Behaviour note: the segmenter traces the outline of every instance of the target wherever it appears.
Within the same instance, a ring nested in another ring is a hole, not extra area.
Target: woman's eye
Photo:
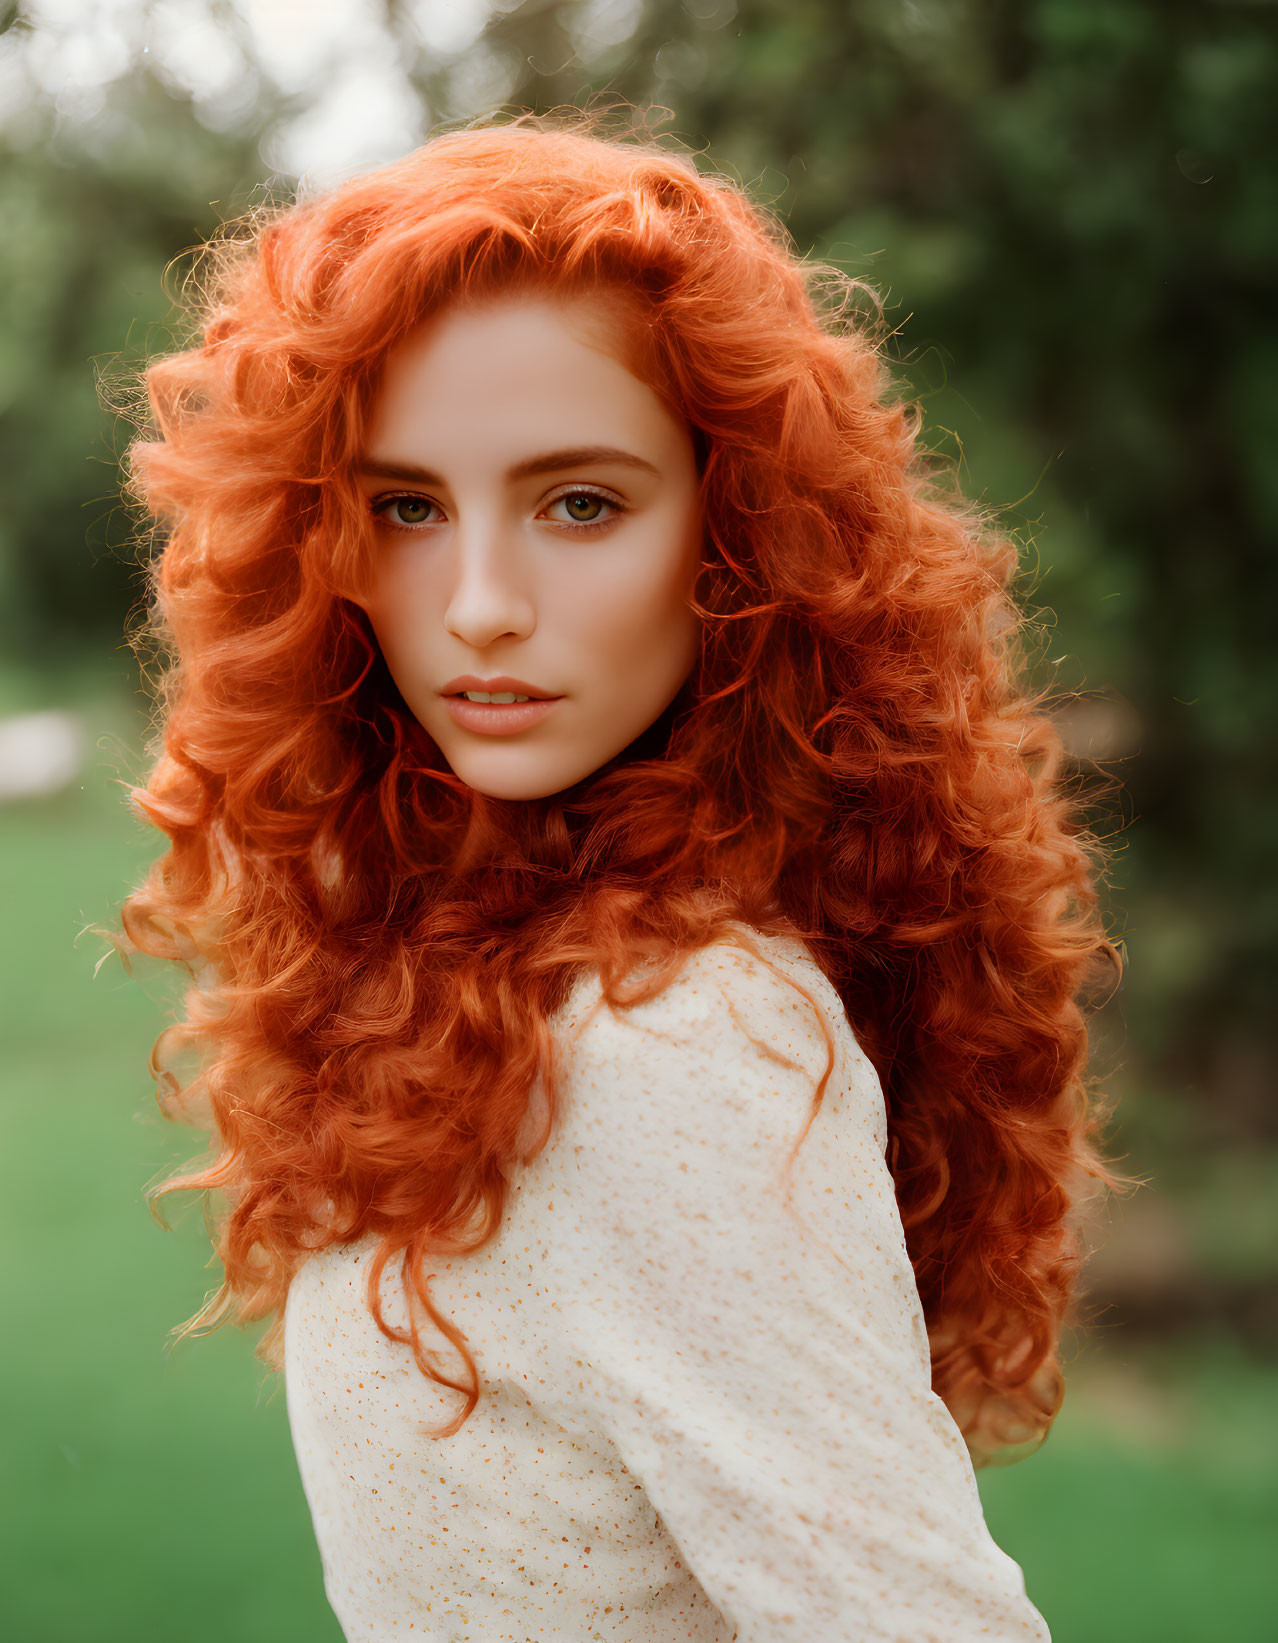
[[[430,510],[436,505],[427,498],[409,495],[385,497],[376,503],[373,510],[375,514],[388,520],[394,525],[406,527],[425,523]]]
[[[600,525],[610,522],[611,518],[623,512],[622,506],[608,497],[596,492],[584,490],[572,490],[560,494],[549,503],[547,507],[564,506],[567,521],[581,526]],[[609,509],[612,513],[604,513],[603,509]]]

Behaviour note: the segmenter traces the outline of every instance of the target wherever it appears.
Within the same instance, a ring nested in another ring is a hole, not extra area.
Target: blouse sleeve
[[[1050,1639],[1017,1565],[990,1537],[965,1443],[943,1402],[931,1391],[928,1341],[885,1155],[886,1127],[879,1081],[852,1036],[836,991],[809,960],[796,977],[817,996],[836,1053],[822,1107],[786,1173],[827,1061],[827,1043],[811,1005],[765,962],[729,942],[702,949],[663,994],[626,1012],[599,1005],[584,1023],[559,1072],[570,1163],[557,1182],[540,1270],[556,1316],[544,1344],[544,1386],[555,1387],[561,1417],[607,1435],[643,1488],[693,1573],[742,1643],[1003,1643]]]

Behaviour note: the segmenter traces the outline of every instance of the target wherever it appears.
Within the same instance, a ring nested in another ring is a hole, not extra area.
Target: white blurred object
[[[82,723],[78,716],[61,710],[47,710],[0,720],[0,801],[52,794],[70,785],[80,772],[84,738]]]

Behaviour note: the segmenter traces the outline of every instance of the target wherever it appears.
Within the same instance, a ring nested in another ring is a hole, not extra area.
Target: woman
[[[292,1431],[335,1609],[349,1637],[896,1640],[1048,1637],[1017,1568],[985,1530],[972,1467],[1040,1442],[1063,1397],[1057,1345],[1082,1255],[1077,1216],[1087,1178],[1118,1185],[1094,1151],[1079,990],[1108,945],[1096,921],[1090,859],[1057,786],[1057,735],[1020,682],[1010,548],[929,483],[843,276],[797,259],[779,222],[658,143],[530,116],[441,135],[403,161],[277,213],[218,248],[194,345],[148,370],[154,426],[132,450],[136,493],[170,531],[154,570],[154,628],[170,651],[157,762],[134,802],[171,845],[122,912],[128,945],[192,965],[183,1021],[156,1044],[155,1065],[194,1045],[203,1065],[166,1103],[213,1132],[209,1165],[160,1189],[218,1189],[223,1287],[191,1325],[274,1317],[263,1351],[285,1371]]]

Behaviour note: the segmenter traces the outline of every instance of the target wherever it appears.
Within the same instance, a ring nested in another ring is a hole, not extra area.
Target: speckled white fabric
[[[321,1552],[328,1596],[349,1640],[449,1643],[941,1643],[1049,1638],[1016,1564],[989,1536],[966,1447],[944,1404],[931,1392],[927,1337],[888,1170],[883,1096],[832,988],[801,942],[751,934],[779,975],[730,938],[700,951],[661,996],[625,1014],[601,1004],[598,976],[583,975],[554,1023],[562,1060],[560,1117],[547,1148],[513,1180],[500,1235],[479,1254],[430,1260],[435,1302],[463,1331],[483,1378],[484,1397],[459,1434],[442,1440],[422,1434],[458,1408],[370,1318],[363,1285],[376,1240],[324,1251],[304,1264],[289,1292],[285,1333],[287,1402],[296,1452]],[[835,1038],[835,1063],[820,1111],[787,1174],[827,1053],[814,1010],[785,983],[788,973],[816,998]],[[408,1323],[394,1258],[381,1280],[388,1322]],[[444,1363],[461,1361],[440,1336]]]

